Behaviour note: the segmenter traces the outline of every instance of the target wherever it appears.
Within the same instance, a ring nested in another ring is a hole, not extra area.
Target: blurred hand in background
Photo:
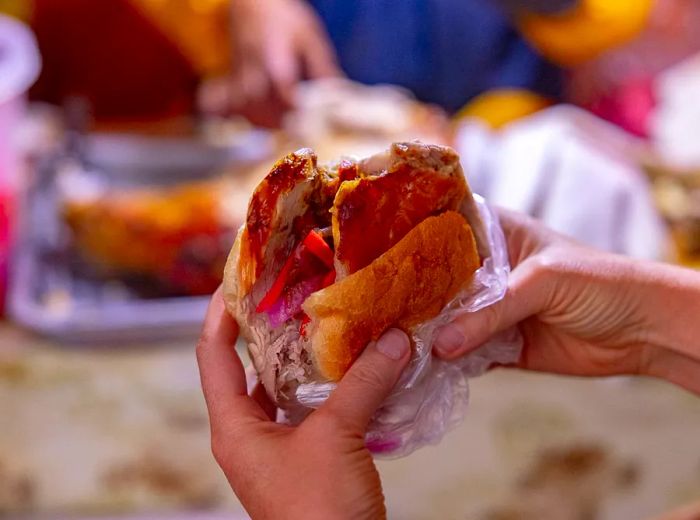
[[[233,0],[231,6],[231,16],[232,72],[230,76],[216,79],[205,83],[200,93],[200,106],[207,113],[226,115],[233,113],[242,114],[255,124],[271,127],[279,126],[283,113],[293,107],[295,87],[302,80],[341,75],[332,44],[321,22],[312,8],[304,0]]]

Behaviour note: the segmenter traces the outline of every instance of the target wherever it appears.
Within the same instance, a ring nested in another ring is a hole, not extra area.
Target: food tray
[[[60,150],[32,161],[32,174],[20,198],[20,214],[12,264],[8,306],[10,315],[16,322],[39,333],[67,343],[113,344],[131,341],[159,340],[194,335],[198,333],[209,297],[143,298],[116,281],[112,283],[81,275],[71,264],[72,239],[60,215],[62,200],[58,171],[77,170],[89,180],[112,187],[164,186],[206,178],[227,171],[244,171],[246,167],[260,162],[271,154],[273,145],[270,135],[262,131],[250,131],[226,147],[214,146],[195,140],[163,138],[140,138],[105,134],[94,137],[72,137]]]

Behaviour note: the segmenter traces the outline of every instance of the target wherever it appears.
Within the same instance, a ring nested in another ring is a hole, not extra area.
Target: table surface
[[[627,519],[648,518],[678,504],[700,499],[700,399],[664,383],[645,379],[581,380],[503,370],[473,380],[467,419],[440,443],[400,460],[379,462],[391,518],[562,519],[576,518]],[[52,343],[6,324],[0,326],[0,513],[67,518],[148,514],[148,519],[173,518],[173,511],[197,510],[218,512],[210,518],[239,517],[243,513],[210,455],[207,419],[200,391],[192,340],[148,345],[77,347]]]

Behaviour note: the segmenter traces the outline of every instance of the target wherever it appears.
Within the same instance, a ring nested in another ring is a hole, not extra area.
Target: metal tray
[[[236,144],[224,148],[190,140],[150,138],[141,139],[122,135],[105,135],[82,138],[66,149],[35,161],[30,179],[21,196],[18,232],[12,261],[8,308],[11,317],[23,326],[66,343],[81,344],[119,344],[132,341],[161,340],[198,334],[209,297],[182,297],[144,299],[118,283],[98,282],[70,268],[71,235],[60,217],[61,199],[57,170],[68,165],[79,169],[97,182],[110,187],[164,186],[190,180],[201,179],[221,172],[223,168],[233,170],[257,163],[271,155],[273,144],[271,138],[266,132],[254,131],[236,140]]]

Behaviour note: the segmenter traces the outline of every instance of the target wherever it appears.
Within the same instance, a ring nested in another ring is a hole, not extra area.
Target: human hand
[[[312,79],[341,75],[332,44],[321,22],[311,7],[304,0],[232,0],[231,23],[232,51],[232,76],[209,83],[200,97],[205,111],[220,113],[228,111],[242,114],[254,123],[264,126],[278,126],[284,112],[293,106],[296,85],[303,79]]]
[[[526,369],[581,376],[600,376],[622,374],[640,374],[661,377],[700,393],[700,352],[696,339],[700,334],[698,319],[700,296],[700,276],[695,272],[667,265],[638,261],[589,249],[544,227],[529,217],[502,209],[500,219],[507,238],[512,270],[507,293],[503,300],[478,312],[463,315],[440,332],[435,345],[436,355],[446,359],[455,359],[477,348],[497,332],[518,324],[524,338],[524,351],[518,366]]]
[[[344,377],[326,403],[296,427],[273,422],[276,410],[259,384],[248,396],[243,366],[234,349],[238,331],[235,321],[226,313],[220,289],[213,297],[197,349],[197,356],[202,384],[210,418],[213,453],[233,489],[253,519],[309,518],[384,518],[386,514],[380,479],[371,455],[365,446],[364,435],[370,419],[394,386],[409,357],[409,339],[399,330],[390,330],[375,344],[370,344]]]

